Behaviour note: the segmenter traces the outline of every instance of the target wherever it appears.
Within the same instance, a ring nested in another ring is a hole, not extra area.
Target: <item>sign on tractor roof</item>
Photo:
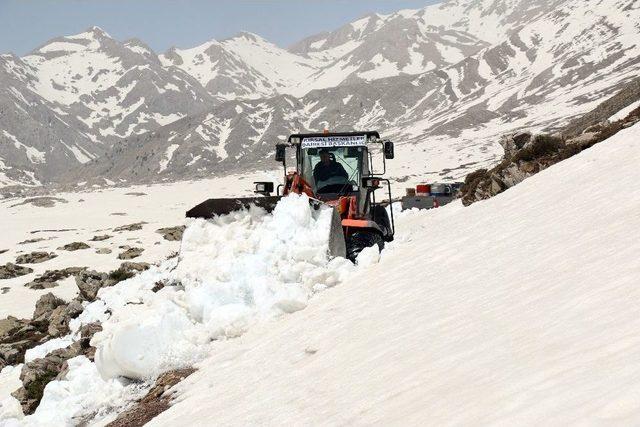
[[[368,138],[364,135],[354,135],[352,136],[317,136],[304,138],[301,143],[301,148],[318,148],[325,147],[348,146],[365,146]]]

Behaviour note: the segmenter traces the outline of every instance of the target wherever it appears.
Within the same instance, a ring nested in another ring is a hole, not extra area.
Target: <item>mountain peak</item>
[[[131,38],[122,43],[123,45],[130,50],[140,54],[147,55],[153,55],[154,53],[152,49],[148,45],[138,38]]]
[[[249,41],[263,43],[267,43],[267,40],[260,36],[254,33],[247,31],[242,31],[235,36],[228,39],[226,40],[229,40],[244,39]]]
[[[70,39],[87,39],[92,40],[111,39],[111,36],[99,27],[97,26],[93,26],[88,28],[84,31],[78,34],[64,37]]]

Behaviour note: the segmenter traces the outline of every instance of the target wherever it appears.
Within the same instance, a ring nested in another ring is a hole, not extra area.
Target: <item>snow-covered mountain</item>
[[[116,138],[144,133],[210,106],[213,100],[194,79],[177,69],[162,66],[156,54],[142,42],[134,39],[121,43],[111,38],[101,29],[94,27],[88,31],[77,35],[54,39],[22,59],[36,71],[31,89],[49,101],[67,108],[69,112],[85,124],[85,131],[92,141],[103,144],[111,142]]]
[[[36,143],[18,131],[20,119],[0,115],[0,127],[17,138],[21,145],[0,133],[3,144],[2,165],[38,179],[75,181],[99,176],[147,181],[205,176],[216,172],[268,167],[267,157],[276,142],[292,131],[376,128],[399,143],[398,158],[391,172],[399,179],[460,178],[471,168],[491,164],[502,155],[495,136],[520,127],[551,129],[586,111],[637,75],[640,68],[640,3],[627,0],[593,0],[587,8],[582,0],[450,0],[438,5],[386,15],[372,14],[332,32],[312,36],[284,50],[249,32],[189,49],[171,49],[159,57],[141,41],[118,42],[96,27],[78,35],[55,39],[23,58],[10,57],[21,66],[4,67],[6,76],[0,80],[0,92],[8,93],[7,109],[17,110],[14,91],[32,94],[50,115],[66,122]],[[68,162],[53,162],[45,175],[42,163],[14,163],[23,146],[53,146],[59,139],[76,148]],[[86,159],[95,159],[85,167],[78,167]]]
[[[220,42],[213,40],[191,49],[171,49],[159,57],[163,64],[177,66],[198,80],[209,92],[212,96],[227,100],[231,99],[268,97],[298,85],[316,71],[317,65],[314,61],[298,56],[274,45],[254,34],[244,32],[237,36]]]
[[[158,128],[190,114],[209,108],[215,101],[195,79],[176,68],[162,66],[155,53],[137,39],[121,43],[113,39],[100,29],[95,27],[81,34],[54,39],[22,58],[7,54],[0,57],[0,99],[5,107],[0,115],[0,157],[3,164],[3,184],[16,183],[35,184],[52,180],[62,172],[103,155],[115,141]]]
[[[635,77],[640,70],[640,4],[606,0],[593,1],[587,10],[581,1],[531,2],[515,1],[505,2],[479,1],[450,2],[418,11],[403,11],[385,18],[369,17],[360,22],[382,22],[372,34],[397,21],[406,27],[415,21],[428,29],[443,21],[464,34],[474,31],[490,40],[479,21],[492,22],[491,28],[504,36],[494,36],[500,41],[482,48],[458,62],[416,75],[387,76],[368,83],[350,78],[335,87],[314,90],[301,97],[279,95],[265,99],[228,101],[210,110],[119,145],[119,152],[105,156],[95,169],[106,176],[153,180],[159,177],[186,178],[239,168],[270,168],[273,144],[290,132],[322,129],[343,130],[373,128],[381,130],[400,144],[396,160],[392,165],[392,173],[400,180],[447,178],[461,178],[472,169],[489,165],[501,157],[502,150],[496,141],[501,134],[521,127],[551,130],[587,111]],[[342,38],[343,28],[335,33],[310,39],[291,49],[313,58],[321,45],[333,49],[354,34]]]
[[[57,104],[51,102],[32,89],[37,82],[36,71],[33,67],[14,55],[0,55],[0,186],[15,184],[30,185],[37,185],[58,175],[66,168],[84,163],[105,153],[105,146],[93,144],[83,130],[82,123]]]

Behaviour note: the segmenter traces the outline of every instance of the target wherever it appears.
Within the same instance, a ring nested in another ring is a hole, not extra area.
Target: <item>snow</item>
[[[134,260],[153,264],[161,261],[173,252],[179,250],[180,242],[165,241],[155,230],[184,224],[185,211],[210,197],[252,196],[251,182],[281,179],[280,173],[258,172],[190,182],[109,188],[97,190],[59,193],[54,195],[67,201],[49,208],[35,207],[29,204],[20,204],[22,199],[0,199],[0,222],[3,226],[0,238],[0,249],[9,249],[7,253],[0,254],[0,264],[14,262],[19,253],[37,251],[56,252],[58,257],[46,262],[31,265],[35,273],[13,279],[3,280],[0,286],[10,288],[0,299],[0,319],[12,315],[19,318],[31,318],[36,300],[45,293],[52,292],[57,296],[66,300],[72,299],[77,293],[77,286],[73,277],[63,280],[58,287],[44,290],[32,290],[23,286],[45,271],[73,266],[81,267],[86,266],[99,271],[110,271],[119,267],[122,261],[116,258],[122,250],[118,247],[126,245],[146,248],[143,254]],[[81,241],[89,244],[91,249],[73,252],[61,251],[56,248],[73,241]],[[114,233],[110,230],[116,227],[141,221],[147,222],[140,231]],[[103,242],[91,242],[91,237],[105,233],[114,237]],[[21,245],[17,243],[34,238],[45,238],[42,242]],[[96,249],[107,248],[112,250],[112,255],[96,254]],[[126,213],[126,216],[112,215],[119,212]],[[43,231],[66,229],[71,231]]]
[[[354,31],[360,35],[361,35],[368,25],[371,19],[371,17],[367,16],[367,17],[363,18],[352,23],[351,24],[352,27]]]
[[[64,337],[56,338],[52,339],[40,345],[26,351],[25,356],[25,363],[28,363],[36,359],[45,357],[48,354],[55,350],[64,348],[70,345],[74,342],[73,336],[69,335]]]
[[[152,378],[167,370],[191,365],[205,356],[210,340],[240,336],[254,321],[297,311],[305,307],[316,286],[333,286],[338,282],[341,270],[351,265],[344,258],[329,262],[327,255],[331,210],[314,211],[310,209],[307,196],[293,196],[281,200],[271,216],[259,209],[235,214],[214,221],[194,220],[185,232],[178,262],[169,261],[163,266],[100,293],[100,301],[87,308],[87,312],[79,317],[79,321],[84,324],[103,318],[105,312],[113,313],[103,325],[103,331],[95,336],[92,342],[97,348],[96,365],[104,378],[126,377],[140,379]],[[168,287],[156,294],[149,290],[159,281],[180,285],[179,289]]]
[[[82,44],[66,42],[53,42],[46,45],[39,49],[39,52],[45,53],[61,51],[68,52],[76,52],[83,49],[84,47]]]
[[[32,163],[46,163],[46,153],[40,151],[33,147],[26,145],[22,143],[13,135],[5,130],[2,130],[3,135],[14,143],[15,148],[21,149],[21,148],[25,150],[25,153],[28,159]]]
[[[327,41],[326,39],[322,39],[312,43],[309,45],[310,49],[314,50],[318,50],[322,48],[326,43]]]
[[[256,70],[269,81],[281,85],[288,86],[295,82],[303,81],[316,70],[314,62],[291,53],[273,44],[254,34],[248,34],[232,38],[222,42],[223,46],[251,68]]]
[[[78,162],[83,164],[89,162],[94,156],[79,147],[75,145],[70,146],[60,139],[60,143],[70,151],[74,156]]]
[[[381,54],[379,52],[370,60],[373,65],[373,69],[365,72],[357,73],[360,77],[366,80],[374,80],[385,77],[390,76],[395,76],[399,74],[398,66],[397,63],[393,63],[391,62]]]
[[[445,62],[451,64],[455,64],[463,60],[465,57],[460,50],[448,45],[440,44],[436,44],[436,47]]]
[[[210,221],[193,220],[186,231],[179,256],[100,293],[98,300],[70,325],[73,331],[90,321],[101,320],[105,329],[91,340],[98,348],[95,365],[82,357],[71,360],[68,378],[48,384],[39,411],[21,422],[36,425],[47,420],[59,425],[97,413],[95,421],[111,419],[111,408],[121,408],[145,390],[149,382],[127,383],[120,376],[149,380],[161,371],[195,364],[199,371],[179,385],[177,402],[150,425],[176,425],[186,418],[207,424],[292,424],[301,419],[310,424],[392,424],[400,420],[407,424],[525,424],[605,423],[616,418],[629,426],[640,414],[635,398],[640,382],[629,375],[639,368],[638,305],[640,294],[635,282],[640,272],[637,256],[640,246],[639,192],[639,124],[570,159],[542,172],[501,195],[464,209],[458,202],[438,210],[397,212],[398,235],[381,254],[374,248],[362,252],[355,267],[343,259],[326,259],[327,211],[310,211],[305,196],[286,197],[270,216],[258,208]],[[11,400],[4,400],[0,417],[18,416]],[[155,293],[150,290],[159,279],[170,285]],[[626,188],[612,194],[609,188]]]
[[[640,359],[638,265],[637,254],[640,250],[640,207],[638,139],[640,124],[587,151],[545,171],[493,199],[464,208],[458,203],[429,212],[406,212],[399,216],[399,240],[383,252],[380,263],[351,277],[348,281],[317,297],[308,308],[294,316],[250,330],[242,339],[217,343],[211,357],[197,365],[200,370],[180,384],[176,404],[149,425],[172,425],[186,419],[223,425],[288,424],[347,424],[464,425],[492,424],[509,425],[635,425],[640,417],[638,368]],[[612,194],[609,188],[626,188]]]
[[[355,266],[343,258],[328,259],[328,240],[333,211],[329,209],[311,210],[307,196],[292,195],[281,200],[271,215],[258,207],[212,220],[192,220],[184,235],[179,258],[174,258],[135,277],[100,291],[96,302],[89,304],[77,319],[72,320],[70,327],[76,335],[82,324],[100,321],[104,329],[93,337],[91,344],[96,347],[95,365],[82,356],[69,360],[69,371],[64,380],[54,380],[46,386],[43,398],[35,414],[23,420],[26,425],[42,425],[46,419],[55,425],[67,425],[74,419],[95,415],[98,420],[109,416],[108,410],[113,407],[123,408],[135,395],[134,390],[142,391],[157,375],[168,370],[192,365],[208,356],[212,341],[240,336],[251,326],[305,308],[313,294],[338,284],[343,276],[352,272]],[[28,360],[45,354],[58,345],[40,346],[28,354]],[[151,289],[161,280],[167,287],[155,293]],[[375,253],[367,257],[367,265],[375,261]],[[122,377],[144,381],[130,383]]]
[[[19,378],[21,370],[23,365],[20,364],[15,366],[7,366],[0,370],[0,406],[2,406],[2,398],[8,395],[12,392],[19,388],[22,384]]]
[[[90,43],[80,49],[70,51],[64,55],[46,59],[36,53],[22,58],[22,60],[34,68],[36,77],[32,84],[35,91],[49,101],[69,105],[79,100],[82,95],[89,95],[98,90],[104,90],[115,85],[123,72],[120,60],[101,51],[101,43],[90,35],[93,33],[84,33],[89,35]],[[70,39],[85,39],[82,34],[75,37],[66,37]],[[73,74],[68,70],[74,70]]]
[[[635,102],[624,108],[615,114],[611,116],[608,120],[612,122],[623,120],[633,111],[638,108],[640,108],[640,100]]]
[[[160,167],[158,173],[159,173],[163,172],[171,161],[175,152],[180,146],[179,144],[171,144],[167,149],[164,157],[160,162]]]
[[[122,406],[142,396],[135,385],[128,385],[124,380],[103,380],[98,373],[95,365],[82,355],[67,361],[69,370],[64,381],[51,381],[45,388],[42,400],[34,414],[24,419],[23,424],[29,426],[73,425],[75,420],[90,416],[100,419],[108,415],[109,410],[114,406]],[[96,408],[99,408],[98,413],[94,412]]]

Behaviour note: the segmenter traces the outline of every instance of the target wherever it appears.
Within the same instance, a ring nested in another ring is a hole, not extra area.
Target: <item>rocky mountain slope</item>
[[[53,40],[24,58],[20,69],[4,67],[9,76],[0,78],[0,92],[27,91],[39,99],[45,110],[69,124],[38,141],[45,146],[72,138],[62,133],[75,132],[74,146],[86,151],[83,156],[67,156],[68,162],[32,163],[23,152],[19,165],[13,159],[27,147],[41,148],[30,137],[16,135],[19,121],[0,116],[0,127],[18,138],[19,144],[0,134],[5,185],[20,169],[39,179],[73,182],[100,179],[145,181],[190,178],[233,170],[273,167],[267,159],[276,141],[293,131],[375,128],[398,141],[398,161],[392,172],[397,179],[459,178],[477,167],[489,166],[502,156],[498,135],[524,127],[552,130],[588,110],[637,75],[640,65],[640,3],[632,0],[595,0],[587,7],[579,0],[450,0],[438,5],[386,15],[370,15],[335,31],[306,38],[286,51],[249,32],[220,42],[212,41],[191,49],[172,49],[159,57],[140,41],[117,42],[95,27],[84,34]],[[6,109],[16,109],[9,99]]]

